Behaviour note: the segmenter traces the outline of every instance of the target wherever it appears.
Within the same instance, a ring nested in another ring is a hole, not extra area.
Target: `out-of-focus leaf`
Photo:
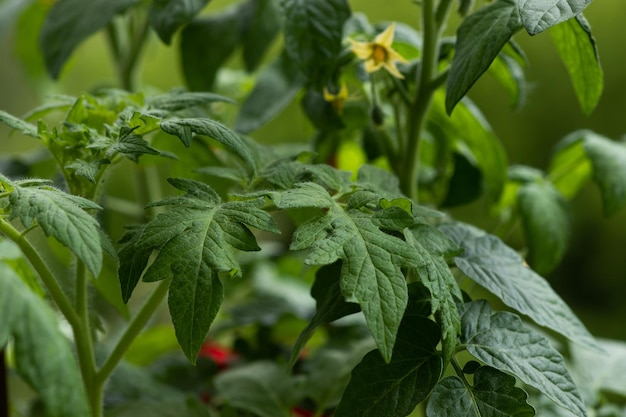
[[[241,17],[237,8],[231,8],[224,12],[195,20],[188,24],[182,31],[180,48],[182,67],[186,82],[190,89],[200,91],[208,91],[212,90],[218,71],[231,55],[241,40],[241,32],[239,28]]]
[[[583,131],[577,131],[563,138],[557,145],[548,170],[548,178],[559,192],[567,199],[572,199],[590,178],[592,171],[592,166],[585,150],[583,138],[589,132]]]
[[[290,409],[297,403],[299,397],[299,385],[296,378],[287,374],[283,368],[274,363],[266,362],[257,362],[221,373],[215,379],[215,386],[219,397],[227,404],[232,407],[250,412],[259,417],[291,417]]]
[[[467,98],[457,105],[454,113],[449,117],[446,113],[444,107],[444,96],[441,91],[435,94],[429,121],[428,130],[437,135],[443,140],[451,141],[457,148],[468,152],[477,166],[481,170],[484,190],[492,201],[497,201],[506,181],[507,171],[507,160],[506,153],[500,141],[495,135],[479,109]]]
[[[192,20],[210,0],[153,0],[149,12],[149,20],[151,25],[165,44],[169,44],[173,35],[179,28]]]
[[[265,124],[281,112],[295,97],[304,84],[304,78],[291,59],[283,53],[279,58],[262,71],[252,91],[242,105],[234,126],[235,130],[242,133],[249,133]]]
[[[43,53],[46,67],[53,78],[57,78],[62,67],[76,47],[90,36],[108,24],[116,14],[122,13],[137,3],[139,0],[93,0],[89,1],[79,0],[58,0],[48,14],[40,33],[40,43]]]
[[[584,148],[591,162],[593,171],[593,179],[598,185],[601,190],[605,215],[610,216],[622,208],[626,205],[626,144],[615,142],[596,134],[589,134],[584,140]]]
[[[0,326],[0,346],[5,346],[9,336],[13,336],[16,367],[18,371],[39,395],[46,411],[46,415],[53,417],[83,417],[90,414],[87,398],[77,364],[68,342],[58,328],[55,314],[43,299],[32,292],[22,281],[11,268],[0,261],[0,315],[2,319]]]
[[[242,35],[243,57],[244,62],[247,71],[253,71],[257,68],[265,54],[277,35],[280,31],[282,24],[282,15],[279,5],[279,0],[248,0],[242,7],[242,12],[247,15]]]
[[[298,67],[302,73],[306,74],[308,80],[319,86],[323,85],[330,76],[338,56],[341,51],[341,44],[344,24],[351,14],[350,6],[346,0],[281,0],[281,5],[285,14],[284,32],[285,36],[285,47],[288,54]]]
[[[561,260],[566,251],[570,235],[570,216],[565,200],[552,184],[546,181],[542,181],[523,185],[518,192],[518,206],[530,252],[530,264],[539,274],[545,274],[553,270]]]
[[[591,32],[591,27],[583,15],[579,14],[575,17],[552,27],[549,31],[569,74],[580,105],[585,114],[590,114],[597,105],[603,90],[603,73],[599,59],[596,42]]]

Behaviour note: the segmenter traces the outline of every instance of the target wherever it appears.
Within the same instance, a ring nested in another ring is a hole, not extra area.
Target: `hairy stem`
[[[99,411],[102,407],[100,402],[96,399],[101,395],[95,392],[99,390],[94,386],[94,381],[96,369],[96,365],[90,320],[88,297],[88,288],[87,269],[83,261],[78,260],[76,267],[76,311],[80,320],[80,327],[74,330],[74,334],[79,364],[85,387],[95,416],[99,415]]]
[[[434,0],[423,0],[422,5],[422,26],[423,46],[421,62],[417,76],[417,85],[415,98],[409,108],[408,120],[409,124],[407,138],[408,142],[403,162],[400,167],[400,178],[402,191],[416,202],[418,201],[419,149],[420,140],[426,121],[434,93],[442,84],[447,75],[437,74],[437,69],[440,39],[442,30],[445,25],[450,9],[452,0],[442,0],[435,11]]]
[[[160,282],[133,319],[117,343],[113,350],[100,368],[96,375],[96,385],[102,387],[110,375],[121,360],[133,342],[143,329],[160,305],[167,294],[170,283],[169,279]]]
[[[80,328],[80,319],[72,304],[59,285],[58,281],[51,271],[51,270],[31,243],[26,239],[24,235],[14,228],[12,224],[5,219],[0,219],[0,231],[9,239],[17,245],[33,267],[48,290],[50,296],[57,305],[59,309],[74,331]]]

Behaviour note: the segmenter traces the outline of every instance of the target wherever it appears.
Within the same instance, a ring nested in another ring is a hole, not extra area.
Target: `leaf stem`
[[[74,331],[80,328],[80,319],[72,304],[59,285],[57,280],[46,263],[31,243],[16,229],[7,220],[0,218],[0,230],[3,234],[17,245],[33,267],[48,290],[51,297]]]
[[[135,339],[140,333],[158,308],[167,294],[171,279],[160,281],[156,288],[140,309],[118,341],[116,345],[96,374],[96,386],[102,387]]]

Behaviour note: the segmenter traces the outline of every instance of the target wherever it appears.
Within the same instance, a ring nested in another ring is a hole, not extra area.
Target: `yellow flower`
[[[337,114],[341,114],[343,110],[345,102],[348,96],[348,91],[346,85],[342,83],[340,90],[335,94],[329,92],[325,86],[323,89],[323,94],[324,100],[330,103]]]
[[[397,68],[395,62],[408,63],[397,51],[392,48],[395,26],[395,21],[384,31],[375,37],[374,42],[360,42],[349,39],[352,52],[360,59],[365,60],[365,70],[369,73],[375,72],[383,67],[391,74],[400,79],[404,78]]]

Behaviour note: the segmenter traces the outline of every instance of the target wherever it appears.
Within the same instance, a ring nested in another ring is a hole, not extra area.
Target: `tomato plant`
[[[371,22],[344,0],[244,0],[214,14],[201,13],[209,0],[60,0],[52,2],[2,2],[4,16],[41,17],[39,40],[46,71],[56,79],[79,44],[98,31],[105,32],[120,84],[115,88],[98,88],[74,97],[58,95],[20,118],[0,110],[0,121],[46,150],[47,169],[30,164],[5,164],[0,175],[0,341],[6,362],[35,391],[33,405],[24,413],[63,417],[147,415],[234,416],[554,416],[623,415],[622,403],[605,393],[626,397],[625,385],[615,383],[626,350],[621,344],[596,340],[541,274],[549,273],[563,259],[570,236],[569,202],[589,180],[599,185],[607,217],[626,206],[626,145],[591,131],[576,131],[559,142],[546,170],[508,164],[506,152],[479,109],[466,95],[484,73],[492,73],[517,102],[524,96],[527,58],[513,37],[519,30],[534,35],[548,30],[569,73],[582,110],[587,114],[595,108],[604,84],[595,40],[583,12],[589,0],[497,0],[476,6],[472,0],[423,0],[415,4],[417,23]],[[167,46],[175,39],[187,88],[158,92],[142,83],[137,70],[153,32]],[[277,117],[294,102],[311,125],[312,136],[287,143],[264,144],[247,136]],[[454,219],[449,210],[481,199],[499,226],[491,232]],[[247,74],[226,82],[219,76],[232,52],[239,51]],[[511,248],[503,238],[521,223],[526,248]],[[443,34],[454,14],[461,16],[454,38]],[[165,302],[171,323],[160,315]]]

